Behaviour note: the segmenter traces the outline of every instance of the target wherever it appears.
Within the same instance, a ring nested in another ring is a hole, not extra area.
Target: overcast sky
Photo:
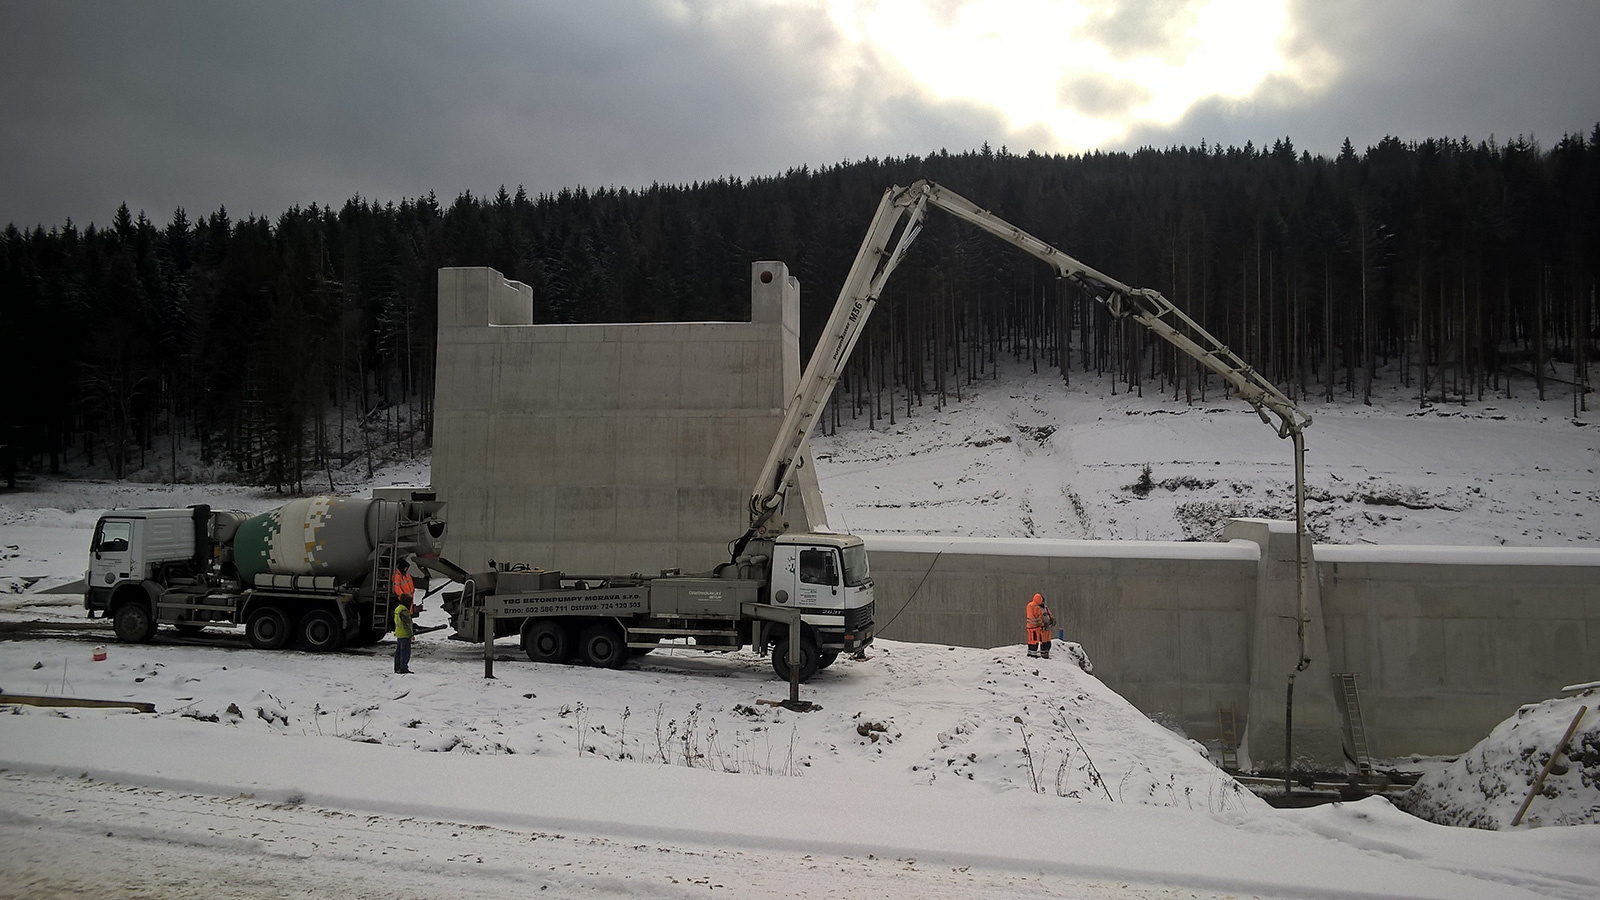
[[[632,187],[780,173],[791,167],[991,146],[1045,152],[1293,139],[1296,148],[1332,155],[1347,135],[1361,149],[1384,137],[1535,137],[1545,146],[1600,123],[1600,0],[1068,0],[566,0],[294,2],[101,2],[0,0],[0,223],[107,223],[119,201],[163,224],[181,206],[195,219],[225,206],[235,218],[360,196],[386,202],[436,192],[440,199],[522,185],[533,195],[571,187]]]

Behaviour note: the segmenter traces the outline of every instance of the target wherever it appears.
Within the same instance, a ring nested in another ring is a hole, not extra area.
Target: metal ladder
[[[1370,774],[1373,769],[1369,745],[1362,716],[1357,679],[1357,673],[1336,673],[1335,677],[1340,686],[1342,706],[1344,712],[1346,734],[1359,772],[1364,775]]]
[[[372,627],[375,637],[387,633],[391,626],[390,615],[393,581],[399,557],[399,534],[400,506],[396,504],[393,526],[383,538],[384,532],[380,527],[380,535],[373,557],[372,583],[373,587],[372,606]]]
[[[1231,703],[1225,706],[1218,706],[1219,725],[1221,749],[1221,767],[1230,773],[1238,770],[1237,748],[1238,744],[1236,714],[1236,705]]]

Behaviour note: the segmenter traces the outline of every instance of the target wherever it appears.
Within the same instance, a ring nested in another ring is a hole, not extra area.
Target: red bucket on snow
[[[97,662],[104,661],[107,659],[107,653],[104,646],[96,646],[93,650],[92,659]]]

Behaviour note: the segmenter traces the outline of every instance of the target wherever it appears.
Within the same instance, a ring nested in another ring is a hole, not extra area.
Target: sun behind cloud
[[[936,99],[976,102],[1000,110],[1016,133],[1048,133],[1060,151],[1082,151],[1116,142],[1136,126],[1177,122],[1194,104],[1212,97],[1247,99],[1271,77],[1304,80],[1282,51],[1289,34],[1288,0],[882,0],[828,0],[830,15],[847,38],[889,57]]]

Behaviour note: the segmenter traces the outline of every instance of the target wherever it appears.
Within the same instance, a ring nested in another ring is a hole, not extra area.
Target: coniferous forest
[[[1360,152],[1347,142],[1334,159],[1297,151],[1287,138],[1267,148],[1206,146],[1067,156],[990,150],[866,161],[682,186],[460,196],[445,207],[435,197],[290,209],[274,219],[176,211],[160,222],[121,206],[106,226],[7,227],[0,237],[0,328],[11,398],[0,436],[5,471],[197,477],[177,460],[194,459],[205,473],[300,492],[321,473],[385,453],[423,451],[430,437],[437,269],[486,265],[533,287],[537,323],[747,319],[751,261],[782,259],[802,281],[804,353],[825,319],[885,187],[933,178],[1116,279],[1160,291],[1304,405],[1368,400],[1376,383],[1398,382],[1419,405],[1475,402],[1488,397],[1572,397],[1573,415],[1583,416],[1600,327],[1600,127],[1547,148],[1524,141],[1386,139]],[[1093,372],[1124,388],[1197,403],[1221,385],[1135,326],[1113,321],[1089,298],[1057,289],[1049,269],[1002,243],[937,212],[890,284],[824,427],[865,415],[869,424],[956,397],[1003,353],[1069,379]]]

